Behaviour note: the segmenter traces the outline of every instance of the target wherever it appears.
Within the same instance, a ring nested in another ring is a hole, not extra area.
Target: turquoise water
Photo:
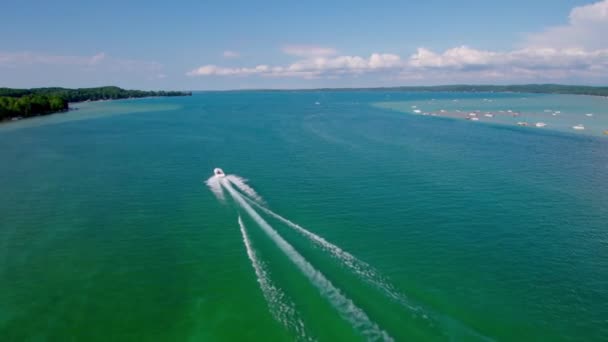
[[[140,340],[177,341],[292,340],[296,338],[325,341],[361,340],[377,331],[396,340],[547,340],[608,340],[608,138],[595,134],[608,114],[608,105],[594,98],[550,95],[530,95],[536,105],[527,107],[516,94],[468,94],[349,92],[202,92],[186,98],[160,98],[81,104],[76,112],[0,125],[0,335],[3,341],[127,341]],[[484,97],[502,105],[480,110],[501,110],[505,102],[525,113],[562,106],[564,114],[593,111],[597,124],[586,122],[585,132],[527,127],[404,114],[412,104],[433,101],[483,103]],[[262,206],[298,224],[357,259],[340,258],[250,202],[236,186],[224,185],[224,202],[217,199],[205,183],[215,166],[247,179],[264,201]],[[267,234],[259,217],[298,253],[300,260]],[[255,257],[248,255],[238,221],[239,214]],[[264,272],[257,274],[252,260],[259,262]]]
[[[404,101],[392,101],[391,94],[387,94],[382,102],[374,103],[377,107],[395,110],[416,115],[448,117],[458,119],[474,119],[475,123],[528,127],[534,129],[547,130],[589,135],[608,137],[608,97],[567,95],[510,94],[486,96],[482,94],[474,97],[453,95],[434,98],[429,97],[408,99]],[[580,129],[573,129],[576,125]]]

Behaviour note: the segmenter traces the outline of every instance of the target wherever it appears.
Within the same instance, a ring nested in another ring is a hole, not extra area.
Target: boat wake
[[[235,175],[228,175],[224,178],[226,179],[240,190],[243,192],[248,196],[258,202],[263,203],[264,203],[262,198],[257,193],[254,189],[247,184],[246,183],[246,179],[240,177]]]
[[[287,329],[294,332],[300,341],[313,341],[313,339],[307,336],[304,324],[295,308],[294,302],[290,301],[282,290],[274,285],[269,276],[269,274],[264,263],[258,258],[256,253],[249,238],[246,227],[242,221],[241,217],[239,214],[238,222],[247,254],[253,267],[259,284],[272,316]]]
[[[205,183],[216,197],[221,201],[223,202],[225,199],[220,180],[221,177],[214,175],[205,182]]]
[[[455,330],[459,336],[461,334],[481,340],[492,340],[450,318],[414,304],[403,294],[398,291],[389,281],[370,265],[322,237],[278,214],[269,209],[254,189],[246,183],[245,179],[235,175],[224,175],[223,171],[208,179],[206,183],[219,200],[225,201],[224,189],[238,206],[248,214],[266,234],[332,306],[338,313],[368,340],[392,341],[392,337],[380,327],[361,309],[307,260],[268,223],[255,209],[259,210],[296,231],[333,258],[343,267],[393,301],[400,305],[416,318],[425,320],[429,326],[441,325],[449,330]],[[271,283],[264,265],[256,256],[242,221],[239,215],[239,223],[248,254],[263,292],[273,316],[287,328],[296,332],[300,338],[305,338],[304,324],[298,316],[292,303],[286,300],[283,292]]]
[[[285,240],[254,210],[232,186],[228,179],[220,179],[221,183],[231,196],[250,216],[296,266],[311,283],[314,286],[319,290],[321,295],[326,298],[338,313],[369,340],[373,340],[392,341],[393,339],[375,323],[371,321],[365,312],[358,307],[327,279],[321,272],[316,269],[290,244]]]
[[[386,295],[414,312],[418,312],[420,309],[410,303],[405,296],[397,292],[391,284],[371,266],[365,262],[355,257],[334,244],[330,243],[322,237],[283,217],[258,203],[247,198],[244,198],[250,203],[267,214],[277,219],[298,232],[307,238],[316,245],[328,253],[337,260],[345,267],[351,271],[364,281],[382,291]]]

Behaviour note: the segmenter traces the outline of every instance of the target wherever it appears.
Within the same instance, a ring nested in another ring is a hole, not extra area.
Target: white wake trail
[[[246,183],[247,180],[241,177],[234,175],[226,175],[225,178],[226,179],[240,190],[242,191],[257,202],[263,202],[263,201],[260,195],[251,187],[247,184]]]
[[[299,317],[294,304],[288,299],[283,291],[272,283],[265,265],[257,256],[249,238],[246,227],[239,214],[238,221],[246,251],[256,275],[259,284],[272,316],[280,323],[289,330],[295,332],[299,340],[306,341],[312,341],[312,339],[307,337],[303,322]]]
[[[221,180],[222,184],[234,199],[258,224],[264,231],[289,258],[332,305],[339,313],[342,317],[348,321],[369,340],[375,340],[392,341],[393,339],[375,323],[371,321],[365,312],[354,304],[351,300],[344,296],[339,289],[334,286],[322,273],[317,270],[298,252],[271,227],[248,203],[231,185],[228,180]]]
[[[416,312],[421,310],[410,303],[405,296],[401,294],[389,283],[370,265],[326,240],[322,237],[287,219],[260,204],[245,197],[245,200],[271,216],[286,224],[286,225],[300,233],[340,262],[363,280],[384,292],[389,297],[411,310]]]
[[[387,296],[415,314],[422,319],[434,321],[461,331],[475,338],[485,341],[493,341],[492,339],[482,335],[474,330],[451,318],[428,310],[413,304],[377,271],[370,265],[337,246],[326,240],[322,237],[287,219],[269,209],[262,204],[243,195],[244,200],[298,232],[339,261],[346,267],[364,281],[380,290]]]
[[[215,175],[213,175],[205,182],[212,192],[219,200],[223,202],[224,200],[224,195],[222,187],[220,181],[220,177]]]

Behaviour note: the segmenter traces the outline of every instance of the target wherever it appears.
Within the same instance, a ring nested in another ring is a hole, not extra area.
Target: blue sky
[[[608,32],[608,1],[559,0],[509,1],[359,1],[267,1],[258,3],[250,1],[182,1],[177,3],[145,1],[23,1],[4,3],[0,23],[0,86],[19,87],[54,86],[77,87],[107,85],[146,89],[213,89],[343,87],[470,83],[521,83],[546,82],[588,84],[606,84],[608,80],[608,39],[602,39],[603,32]]]

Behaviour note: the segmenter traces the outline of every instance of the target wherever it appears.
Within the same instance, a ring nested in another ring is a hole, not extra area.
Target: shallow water
[[[472,96],[460,96],[456,94],[440,94],[440,98],[427,98],[409,99],[405,101],[386,101],[391,99],[390,95],[385,97],[385,101],[375,103],[376,107],[396,110],[402,112],[426,116],[436,116],[472,120],[476,123],[499,124],[512,126],[517,125],[530,128],[608,137],[608,97],[567,95],[527,94],[503,94],[482,93]],[[583,129],[573,129],[577,126]]]
[[[374,324],[396,340],[606,340],[608,336],[608,188],[608,138],[596,134],[595,125],[586,123],[585,132],[555,129],[559,124],[547,121],[547,129],[404,114],[413,105],[460,103],[462,110],[514,110],[533,113],[562,109],[563,118],[580,114],[601,123],[608,119],[607,105],[596,98],[547,95],[492,94],[343,92],[223,92],[195,94],[191,97],[146,99],[84,104],[79,111],[0,125],[0,335],[5,340],[189,340],[193,341],[286,340],[304,336],[319,340],[364,340],[365,330],[354,325],[276,244],[241,204],[227,193],[222,203],[205,184],[215,166],[248,179],[270,210],[298,224],[367,265],[363,276],[306,236],[256,206],[251,208]],[[266,269],[268,278],[297,313],[304,328],[299,330],[276,320],[246,248],[238,221],[240,214],[255,256]],[[398,297],[368,281],[368,269]],[[583,115],[593,109],[592,119]]]

